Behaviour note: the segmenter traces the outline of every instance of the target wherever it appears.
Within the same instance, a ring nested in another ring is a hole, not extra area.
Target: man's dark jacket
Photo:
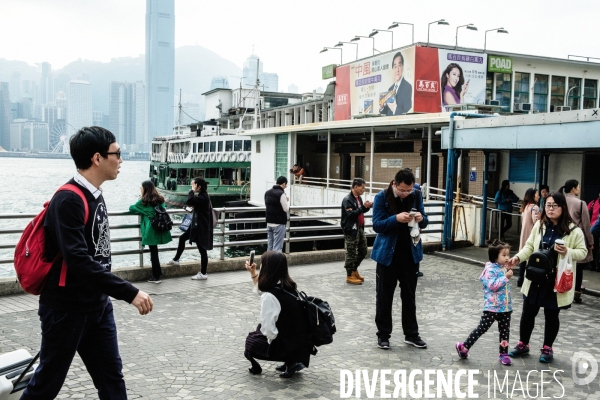
[[[349,194],[345,196],[342,202],[341,209],[341,226],[343,230],[345,235],[350,235],[353,237],[357,237],[358,216],[368,212],[369,208],[365,207],[361,197],[359,195],[360,201],[363,205],[359,205],[355,197],[351,191]],[[349,212],[348,209],[352,209]]]

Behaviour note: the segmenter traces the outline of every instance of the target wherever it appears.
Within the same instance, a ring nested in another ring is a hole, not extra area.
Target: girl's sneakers
[[[504,365],[508,365],[506,366],[512,365],[512,362],[510,358],[507,353],[500,353],[499,356],[499,361]]]
[[[457,342],[455,346],[456,352],[457,350],[458,356],[462,359],[464,359],[468,358],[468,351],[470,350],[465,347],[463,342]]]
[[[553,350],[551,347],[544,345],[542,349],[541,350],[541,354],[539,360],[540,362],[545,363],[549,363],[553,361]]]

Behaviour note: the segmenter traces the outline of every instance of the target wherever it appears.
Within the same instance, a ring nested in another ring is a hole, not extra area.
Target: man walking
[[[377,234],[370,257],[376,262],[376,322],[379,348],[389,349],[390,345],[389,339],[392,332],[392,308],[394,291],[399,281],[402,304],[402,326],[405,338],[404,342],[419,348],[427,348],[426,343],[420,338],[417,324],[415,295],[418,278],[416,274],[420,261],[424,258],[419,231],[427,226],[428,220],[424,210],[423,200],[420,191],[414,191],[415,177],[409,169],[403,169],[398,172],[388,188],[378,193],[374,200],[373,215],[373,227]]]
[[[286,228],[287,220],[287,213],[289,209],[288,199],[284,191],[287,186],[288,179],[281,175],[277,180],[275,185],[265,193],[266,219],[267,224],[268,246],[267,250],[282,251]]]
[[[364,213],[367,213],[372,206],[372,202],[368,201],[363,203],[361,196],[364,192],[365,188],[365,181],[361,178],[355,178],[352,183],[352,188],[350,193],[343,198],[341,209],[341,226],[344,232],[344,236],[346,251],[345,267],[347,274],[346,283],[360,285],[365,279],[359,274],[357,269],[367,254],[367,242],[364,230]]]
[[[117,334],[110,297],[133,304],[142,316],[152,311],[153,304],[149,295],[139,290],[129,283],[111,273],[112,266],[108,217],[100,186],[106,181],[116,179],[122,162],[120,149],[113,134],[100,126],[80,129],[70,140],[70,153],[79,172],[68,183],[77,186],[85,196],[89,211],[88,221],[84,224],[84,204],[79,195],[70,191],[62,191],[55,194],[48,208],[44,224],[46,235],[46,256],[52,260],[60,253],[50,272],[40,297],[38,314],[41,322],[42,337],[39,366],[20,399],[52,399],[57,396],[63,384],[75,353],[79,354],[93,381],[100,399],[126,399],[127,395],[122,373],[122,363],[118,349]],[[68,268],[64,286],[59,286],[63,258]]]

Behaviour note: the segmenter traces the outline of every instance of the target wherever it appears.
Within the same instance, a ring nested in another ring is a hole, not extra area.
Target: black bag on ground
[[[153,228],[157,231],[162,232],[169,231],[173,228],[173,223],[170,217],[165,208],[160,205],[154,206],[155,213],[154,217],[151,221]]]
[[[319,346],[329,344],[333,342],[333,336],[336,332],[335,319],[330,305],[325,301],[313,296],[307,296],[305,292],[297,291],[297,295],[296,295],[284,290],[285,292],[303,302],[306,311],[311,332],[311,341],[314,346]]]
[[[556,272],[556,261],[551,249],[543,248],[545,243],[540,243],[540,247],[536,252],[532,253],[527,262],[527,266],[525,272],[525,277],[531,281],[538,284],[547,284],[554,281]]]

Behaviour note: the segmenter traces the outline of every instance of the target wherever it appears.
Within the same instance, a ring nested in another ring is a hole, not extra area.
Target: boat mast
[[[259,66],[260,60],[257,56],[256,83],[255,88],[256,92],[256,96],[254,112],[254,120],[253,129],[257,129],[258,115],[258,109],[260,105],[260,92],[259,88],[260,84],[259,77]]]
[[[181,115],[182,111],[181,96],[182,89],[180,89],[179,103],[178,106],[178,132],[181,127]]]

